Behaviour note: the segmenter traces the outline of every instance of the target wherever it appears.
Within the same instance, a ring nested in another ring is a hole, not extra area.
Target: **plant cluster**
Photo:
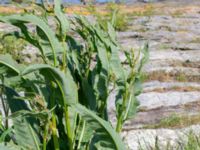
[[[144,10],[138,11],[133,11],[132,15],[131,13],[130,16],[148,16],[148,17],[152,16],[156,14],[154,6],[151,4],[146,4],[143,9]]]
[[[192,130],[191,130],[187,133],[183,133],[183,136],[178,138],[177,140],[172,142],[168,141],[166,144],[161,146],[161,139],[158,138],[160,137],[155,137],[155,141],[154,145],[150,146],[147,141],[143,146],[139,141],[139,150],[199,150],[200,148],[200,143],[199,139],[200,137],[199,133],[196,133]]]
[[[88,8],[89,12],[95,16],[97,20],[101,25],[103,27],[107,30],[108,29],[107,24],[107,22],[112,22],[113,26],[116,29],[114,30],[120,31],[124,31],[128,29],[128,26],[129,22],[127,14],[122,12],[122,10],[121,10],[119,5],[114,3],[108,3],[106,7],[106,13],[104,14],[102,14],[98,12],[97,11],[94,5],[89,5]]]
[[[7,53],[13,56],[13,57],[16,61],[20,62],[20,58],[21,56],[20,51],[25,48],[26,44],[26,42],[25,41],[21,39],[17,39],[14,35],[4,33],[0,33],[0,54],[7,54]]]
[[[119,57],[119,53],[120,47],[117,42],[115,31],[111,23],[108,22],[108,27],[106,31],[98,22],[93,24],[89,22],[86,18],[80,16],[76,16],[70,19],[63,12],[59,0],[54,3],[53,12],[49,12],[43,5],[40,6],[42,11],[36,14],[30,13],[6,16],[1,16],[0,21],[6,23],[12,24],[21,30],[14,35],[19,39],[23,39],[34,46],[39,50],[43,63],[31,65],[24,65],[18,64],[9,54],[0,55],[0,94],[4,112],[2,116],[2,122],[0,130],[0,149],[27,149],[40,150],[53,149],[57,150],[61,149],[107,149],[122,150],[126,149],[124,144],[118,133],[122,130],[123,125],[126,120],[134,117],[137,111],[138,102],[136,97],[141,91],[141,85],[140,78],[141,70],[148,57],[148,47],[147,43],[137,56],[134,51],[125,54],[127,58],[126,63],[122,62]],[[115,128],[109,121],[107,106],[109,96],[114,89],[116,93],[115,101],[117,124]],[[49,26],[49,16],[55,20],[56,29]],[[81,38],[81,43],[77,41],[71,32],[73,32]],[[34,25],[34,30],[28,30],[28,24]],[[129,69],[124,68],[123,64],[127,64]]]

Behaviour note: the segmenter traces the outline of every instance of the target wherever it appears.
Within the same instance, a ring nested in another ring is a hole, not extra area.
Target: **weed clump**
[[[113,27],[118,31],[124,31],[128,29],[129,19],[128,21],[128,16],[127,14],[122,12],[120,6],[120,5],[113,3],[108,3],[106,7],[106,13],[104,14],[97,12],[96,7],[93,5],[89,5],[88,7],[88,11],[95,16],[97,20],[103,28],[107,30],[108,28],[107,26],[107,22],[112,22]]]
[[[7,34],[3,33],[0,33],[0,54],[8,54],[12,55],[12,56],[16,61],[20,62],[21,53],[19,52],[21,51],[25,48],[26,44],[26,43],[23,39],[19,39],[12,35]]]

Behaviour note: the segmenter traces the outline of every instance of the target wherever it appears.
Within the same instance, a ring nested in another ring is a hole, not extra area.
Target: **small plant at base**
[[[185,74],[184,73],[180,73],[176,76],[176,80],[180,81],[181,82],[186,82],[187,80],[187,78]]]

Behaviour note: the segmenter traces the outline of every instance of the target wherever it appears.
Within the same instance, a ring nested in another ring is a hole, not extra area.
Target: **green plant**
[[[180,73],[176,76],[176,80],[181,81],[179,82],[183,82],[187,81],[187,78],[185,74],[184,73]]]
[[[143,57],[139,60],[139,53],[136,57],[134,51],[126,54],[130,70],[124,68],[119,57],[119,46],[116,40],[115,30],[112,25],[108,22],[108,30],[105,31],[98,23],[92,24],[85,18],[80,16],[76,16],[72,19],[67,19],[61,8],[60,1],[56,1],[53,10],[55,22],[57,26],[56,31],[52,29],[48,24],[48,17],[50,12],[42,6],[42,13],[38,16],[34,14],[28,13],[21,15],[4,16],[0,17],[1,22],[9,23],[19,28],[22,31],[14,35],[18,38],[22,38],[40,50],[40,56],[43,60],[43,64],[38,64],[26,66],[16,63],[10,55],[0,55],[0,64],[1,80],[0,84],[1,90],[1,98],[4,103],[8,105],[12,115],[5,114],[5,121],[11,119],[13,123],[11,127],[9,124],[1,134],[2,138],[6,133],[6,140],[3,140],[0,146],[4,148],[15,147],[14,149],[52,149],[53,146],[55,150],[64,149],[114,149],[123,150],[125,147],[118,133],[122,130],[123,123],[128,119],[133,117],[137,111],[138,103],[136,97],[141,91],[140,74],[142,67],[148,58],[148,44],[141,50]],[[110,125],[107,110],[108,97],[112,90],[109,86],[113,86],[117,93],[115,100],[116,106],[117,125],[115,129]],[[81,45],[74,37],[69,34],[72,30],[82,38]],[[28,30],[27,23],[32,23],[35,27],[35,32]],[[12,130],[7,134],[7,129]],[[7,108],[3,110],[7,112]]]
[[[108,30],[107,23],[107,22],[111,22],[113,26],[115,29],[115,30],[119,31],[123,31],[127,30],[129,22],[127,14],[123,13],[118,5],[114,3],[108,3],[106,9],[106,14],[102,14],[98,12],[97,11],[94,5],[90,5],[87,7],[89,12],[95,16],[97,20],[104,29]]]
[[[170,46],[166,44],[160,44],[159,49],[161,50],[165,50],[170,48]]]
[[[107,8],[105,8],[109,11],[108,12],[107,16],[110,22],[112,22],[114,28],[118,31],[123,31],[127,30],[129,22],[127,14],[123,13],[121,7],[114,3],[108,3]]]
[[[175,113],[171,114],[170,116],[162,118],[158,123],[144,126],[143,128],[155,128],[153,129],[162,128],[181,128],[189,126],[196,124],[199,124],[200,120],[200,114],[192,115],[179,115]]]
[[[157,135],[155,138],[155,142],[154,145],[150,146],[148,142],[143,145],[142,146],[140,142],[139,145],[139,149],[142,150],[162,150],[160,149],[165,150],[199,150],[200,148],[200,143],[199,138],[200,138],[199,134],[193,132],[195,131],[192,130],[190,131],[183,136],[178,138],[178,140],[174,142],[172,142],[168,141],[166,144],[162,144],[161,139],[159,139]]]
[[[173,114],[168,117],[160,121],[160,125],[162,126],[162,125],[167,127],[171,126],[175,126],[176,124],[180,124],[181,120],[181,117],[176,114]]]
[[[195,131],[190,131],[188,135],[187,136],[188,140],[187,140],[186,144],[182,144],[184,145],[183,148],[184,146],[184,150],[199,150],[200,148],[200,140],[199,142],[200,136],[195,133],[193,132]]]
[[[152,4],[149,4],[145,5],[143,10],[141,11],[135,11],[131,14],[129,15],[132,16],[148,16],[149,17],[155,15],[155,9],[153,5]]]
[[[20,51],[24,49],[26,45],[26,42],[22,39],[18,39],[13,35],[12,34],[0,33],[0,54],[6,54],[8,53],[13,56],[13,58],[19,62],[20,62],[20,58],[21,56]]]

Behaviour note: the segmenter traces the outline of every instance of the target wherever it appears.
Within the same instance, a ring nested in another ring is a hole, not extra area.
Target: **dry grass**
[[[170,88],[156,88],[152,90],[145,90],[144,93],[153,92],[157,92],[161,93],[171,91],[186,92],[196,91],[200,91],[200,87],[185,86],[185,87],[174,86]]]
[[[169,117],[161,119],[159,123],[151,125],[147,125],[143,128],[181,128],[196,124],[199,124],[200,122],[200,114],[193,115],[189,116],[183,115],[183,116],[176,114],[171,114]]]
[[[122,12],[130,15],[139,16],[158,15],[164,15],[181,16],[182,14],[193,13],[198,13],[200,9],[199,9],[200,7],[198,6],[184,6],[180,7],[174,6],[169,6],[162,4],[142,4],[138,5],[128,5],[130,6],[124,5],[119,5],[120,10],[124,11]],[[66,7],[66,12],[72,14],[82,14],[89,15],[90,13],[87,8],[87,6],[71,6],[67,8]],[[97,5],[96,8],[97,12],[101,14],[106,14],[107,12],[107,5]]]
[[[22,13],[25,11],[22,9],[18,8],[14,6],[4,7],[6,6],[0,6],[0,14],[11,14]]]
[[[159,3],[155,3],[157,4],[146,4],[128,5],[118,5],[118,6],[122,12],[130,15],[131,16],[140,16],[159,15],[166,15],[179,16],[183,14],[192,13],[197,13],[200,11],[200,7],[197,5],[194,6],[194,5],[181,6],[176,6]],[[73,5],[75,6],[70,6],[66,8],[65,7],[65,12],[69,14],[76,14],[89,15],[91,14],[89,10],[88,11],[88,6],[78,5]],[[22,13],[25,11],[21,8],[18,8],[14,6],[10,6],[8,7],[4,6],[0,6],[0,12],[1,14],[5,13],[7,14],[18,13]],[[106,5],[98,5],[94,6],[99,14],[107,14],[108,12],[107,7],[108,5],[104,4]]]
[[[181,72],[175,72],[177,73],[170,72],[166,73],[165,71],[154,71],[150,73],[147,74],[149,75],[146,75],[143,81],[145,82],[149,81],[156,80],[163,82],[175,81],[184,82],[200,82],[200,76],[196,75],[187,75]]]

